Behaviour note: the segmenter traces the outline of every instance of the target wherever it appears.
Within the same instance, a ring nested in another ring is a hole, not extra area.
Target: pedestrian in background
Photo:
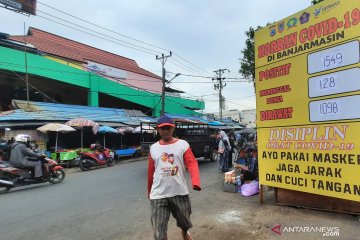
[[[215,135],[214,135],[218,140],[219,138],[218,153],[220,154],[219,163],[219,168],[220,172],[227,172],[229,169],[229,152],[231,151],[231,147],[229,139],[227,135],[223,130],[217,129],[215,131]]]
[[[189,192],[186,179],[186,168],[191,176],[192,188],[197,191],[201,191],[200,182],[200,178],[198,164],[188,143],[184,140],[172,137],[176,126],[172,119],[166,116],[161,116],[157,122],[157,130],[161,139],[150,147],[150,152],[148,162],[148,192],[150,201],[151,213],[151,221],[154,232],[154,240],[167,240],[167,229],[170,213],[175,217],[178,227],[181,228],[181,235],[184,240],[192,240],[188,230],[193,226],[190,219],[191,209],[191,204],[189,196]]]
[[[228,161],[228,167],[230,170],[233,166],[233,163],[234,157],[237,157],[237,149],[235,143],[236,139],[235,141],[235,135],[233,131],[232,131],[230,132],[229,132],[228,136],[229,142],[231,149],[229,152]]]

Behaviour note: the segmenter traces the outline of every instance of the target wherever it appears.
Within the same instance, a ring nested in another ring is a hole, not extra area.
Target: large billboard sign
[[[356,201],[360,201],[360,11],[360,0],[326,0],[259,30],[255,34],[256,91],[257,103],[257,116],[259,155],[259,172],[261,184]]]
[[[36,15],[36,0],[0,0],[0,3],[3,4],[4,7],[18,12],[23,12],[29,14]]]

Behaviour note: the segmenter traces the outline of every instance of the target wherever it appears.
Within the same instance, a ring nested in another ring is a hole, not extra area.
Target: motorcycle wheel
[[[1,187],[0,185],[0,194],[3,194],[9,192],[11,188],[9,187]]]
[[[115,162],[114,158],[110,157],[107,159],[107,165],[110,166],[114,166]]]
[[[1,187],[0,185],[0,194],[3,194],[8,192],[12,189],[9,187]],[[6,178],[0,178],[3,180],[10,181],[10,179]]]
[[[65,176],[66,175],[64,170],[62,169],[57,169],[59,170],[55,170],[51,172],[48,180],[50,183],[55,184],[62,182],[64,180]]]
[[[213,150],[211,156],[210,157],[210,161],[213,162],[217,161],[219,157],[219,155],[217,151],[218,150]]]
[[[79,168],[83,171],[87,171],[91,169],[91,165],[87,162],[83,163],[85,162],[82,161],[86,159],[80,159],[79,164]]]

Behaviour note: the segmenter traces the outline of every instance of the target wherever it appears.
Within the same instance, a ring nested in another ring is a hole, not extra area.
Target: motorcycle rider
[[[20,134],[15,137],[15,141],[16,142],[11,145],[11,153],[9,161],[13,166],[21,168],[28,167],[33,167],[34,169],[34,175],[35,179],[41,179],[43,174],[42,171],[42,164],[39,158],[43,158],[45,154],[40,154],[36,153],[32,150],[31,150],[29,146],[31,137],[29,135],[25,134]],[[32,158],[39,159],[37,160],[31,160],[27,159],[30,157]]]

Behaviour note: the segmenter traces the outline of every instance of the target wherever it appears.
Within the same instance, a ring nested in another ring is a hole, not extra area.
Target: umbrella
[[[107,126],[100,126],[97,131],[97,133],[103,133],[104,135],[103,141],[104,143],[104,148],[105,146],[105,134],[107,133],[114,134],[118,134],[118,131],[115,129],[111,127]]]
[[[120,148],[122,148],[122,136],[125,135],[126,132],[131,133],[133,132],[134,128],[129,126],[127,127],[121,127],[117,128],[118,133],[120,133]]]
[[[58,135],[59,132],[64,133],[73,131],[77,131],[75,129],[71,127],[64,124],[54,123],[51,123],[47,124],[36,129],[38,130],[45,133],[50,131],[51,132],[56,132],[56,137],[55,152],[57,151]]]
[[[123,135],[127,132],[128,132],[132,133],[134,129],[133,127],[121,127],[117,128],[118,133],[119,133]]]
[[[64,124],[73,127],[79,127],[81,130],[81,148],[83,148],[83,127],[92,127],[92,130],[95,135],[100,125],[92,120],[84,118],[76,118],[71,120],[70,120]]]

